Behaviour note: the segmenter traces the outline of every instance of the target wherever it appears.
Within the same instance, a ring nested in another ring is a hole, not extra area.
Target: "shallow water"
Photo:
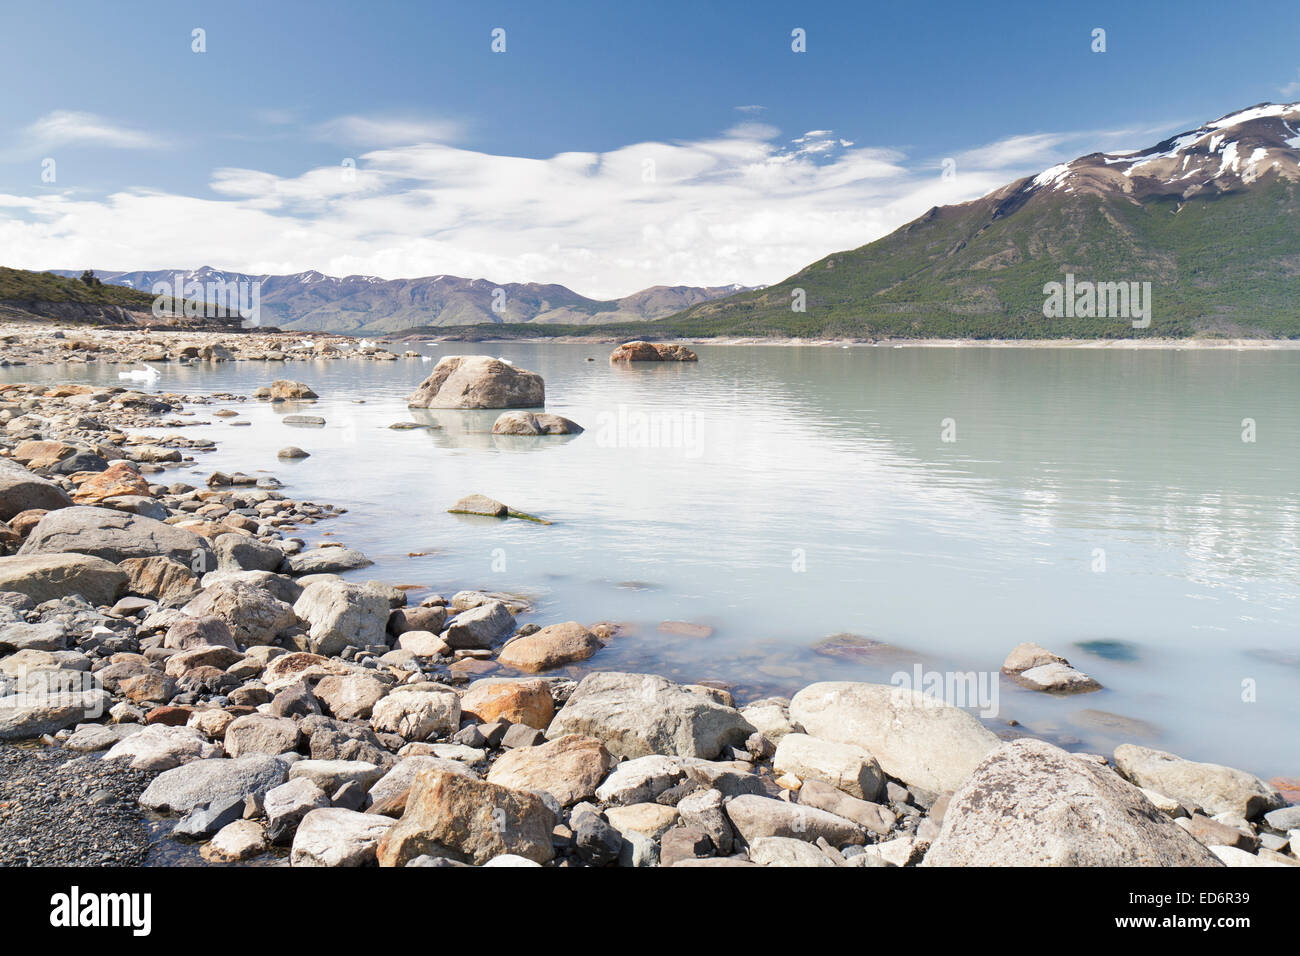
[[[364,550],[377,564],[354,575],[451,593],[465,587],[522,592],[536,600],[535,621],[624,621],[630,630],[593,658],[592,666],[653,670],[675,678],[728,680],[745,695],[789,692],[816,678],[889,680],[899,670],[996,672],[1010,648],[1029,639],[1062,654],[1102,682],[1105,691],[1063,700],[998,683],[996,730],[1011,720],[1074,749],[1105,751],[1126,739],[1271,775],[1300,776],[1300,352],[925,348],[699,347],[699,365],[610,367],[607,345],[450,343],[420,347],[429,355],[485,352],[545,376],[549,411],[573,418],[589,430],[573,438],[507,438],[488,434],[495,412],[407,412],[403,398],[433,367],[422,360],[161,366],[156,391],[243,393],[280,376],[306,381],[324,398],[304,410],[248,402],[232,405],[253,427],[236,428],[217,418],[184,433],[216,438],[220,447],[174,475],[195,483],[215,469],[274,473],[293,497],[346,506],[350,514],[301,531],[310,543],[326,535]],[[448,515],[444,509],[474,491],[554,521],[551,526]],[[71,380],[118,384],[118,366],[0,369],[0,381]],[[862,659],[813,653],[812,644],[845,631],[899,648]],[[679,637],[656,630],[667,619],[713,626],[708,638]],[[280,420],[292,411],[324,416],[324,428],[294,427]],[[292,443],[312,453],[301,462],[279,462],[275,451]],[[386,426],[413,419],[439,428],[395,432]],[[1256,441],[1242,442],[1245,418],[1256,422]],[[944,419],[953,419],[956,441],[943,441]]]

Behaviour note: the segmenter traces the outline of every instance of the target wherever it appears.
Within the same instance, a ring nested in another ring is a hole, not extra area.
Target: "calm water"
[[[329,421],[318,430],[285,425],[284,410],[253,401],[234,406],[254,427],[236,429],[219,419],[186,432],[216,438],[221,448],[178,476],[193,481],[216,468],[275,473],[292,496],[350,507],[347,517],[303,530],[309,542],[325,533],[367,552],[378,564],[358,575],[450,593],[468,587],[521,592],[537,602],[535,621],[623,621],[630,632],[599,653],[592,664],[732,681],[744,695],[790,691],[827,677],[886,680],[899,669],[995,671],[1013,645],[1031,639],[1065,656],[1106,685],[1100,693],[1059,700],[1002,684],[997,729],[1009,719],[1074,749],[1109,750],[1125,738],[1266,774],[1300,774],[1300,352],[1227,352],[747,347],[701,347],[698,366],[612,368],[605,345],[457,343],[422,347],[430,355],[483,352],[544,375],[549,409],[589,429],[576,438],[510,439],[487,434],[496,412],[407,412],[403,398],[433,367],[422,360],[163,367],[158,390],[248,392],[278,376],[305,380],[324,397],[307,411]],[[447,515],[445,508],[474,491],[553,520],[552,526]],[[900,650],[869,663],[813,654],[811,644],[845,631],[885,642]],[[117,368],[0,369],[4,381],[43,378],[117,383]],[[707,639],[659,633],[663,620],[687,620],[715,628]],[[289,443],[312,453],[304,462],[280,462],[274,453]],[[414,418],[439,429],[394,432],[387,425]],[[1117,732],[1095,710],[1141,721]],[[1256,421],[1256,441],[1241,440],[1246,417]]]

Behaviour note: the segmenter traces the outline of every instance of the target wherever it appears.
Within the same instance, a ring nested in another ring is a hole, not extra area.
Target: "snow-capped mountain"
[[[378,334],[425,326],[456,326],[489,323],[600,324],[656,320],[706,300],[729,295],[746,288],[738,285],[714,287],[655,286],[615,300],[592,300],[558,284],[503,283],[445,275],[396,280],[360,275],[337,277],[314,271],[285,275],[255,275],[218,270],[206,265],[198,269],[95,273],[103,282],[150,292],[162,282],[171,288],[180,283],[194,287],[217,283],[258,283],[261,323],[289,329],[366,334]],[[77,277],[80,270],[53,270],[57,275]],[[201,298],[199,291],[188,291],[185,297]]]
[[[1249,185],[1270,174],[1291,181],[1300,180],[1300,104],[1261,104],[1228,115],[1189,132],[1181,133],[1140,152],[1116,154],[1096,153],[1050,168],[1032,179],[1028,189],[1073,192],[1119,191],[1139,199],[1165,194],[1185,199],[1204,194],[1221,194]]]
[[[1242,109],[1133,153],[1092,153],[1011,183],[977,200],[935,208],[876,242],[822,258],[779,284],[694,306],[667,322],[682,329],[861,336],[1015,338],[1225,335],[1300,337],[1300,104],[1261,104]],[[1078,317],[1065,321],[1043,315],[1043,288],[1067,275],[1094,282],[1150,283],[1153,297],[1152,323],[1138,332],[1122,318]],[[796,289],[805,301],[805,313],[792,315],[790,305]]]

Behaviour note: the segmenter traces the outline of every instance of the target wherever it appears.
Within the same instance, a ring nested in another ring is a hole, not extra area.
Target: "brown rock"
[[[148,484],[136,469],[126,462],[118,461],[102,472],[83,472],[72,476],[72,480],[78,485],[72,496],[78,504],[91,505],[101,502],[105,499],[120,496],[130,496],[151,497]]]
[[[530,635],[514,639],[504,647],[497,658],[502,665],[533,673],[588,659],[604,645],[580,624],[571,621],[546,627]]]
[[[464,693],[461,703],[462,714],[470,716],[483,724],[505,719],[513,724],[523,724],[544,730],[549,724],[554,714],[554,704],[548,682],[538,679],[511,680],[502,678],[475,680]]]
[[[698,356],[693,352],[680,345],[634,341],[618,346],[610,356],[610,362],[665,361],[693,362],[698,360]]]
[[[480,866],[500,854],[515,854],[542,864],[553,858],[552,833],[557,818],[540,797],[459,774],[424,769],[414,780],[402,818],[380,841],[378,857],[381,866],[402,866],[421,854],[449,851]]]
[[[614,764],[612,757],[599,740],[571,733],[541,745],[510,750],[499,758],[488,774],[488,781],[518,790],[543,790],[551,794],[564,806],[593,798],[597,788]]]
[[[156,600],[166,606],[180,606],[196,596],[200,590],[199,579],[188,567],[167,557],[157,556],[141,558],[130,558],[119,562],[119,568],[127,574],[127,593]]]

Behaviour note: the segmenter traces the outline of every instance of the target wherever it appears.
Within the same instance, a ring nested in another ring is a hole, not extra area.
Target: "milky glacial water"
[[[699,364],[610,367],[607,345],[448,343],[419,347],[428,355],[491,353],[545,376],[548,409],[587,426],[579,437],[527,439],[489,435],[496,412],[407,411],[404,398],[433,366],[420,359],[162,366],[157,391],[248,393],[278,376],[306,380],[323,398],[305,410],[248,402],[232,405],[252,428],[215,418],[185,433],[215,438],[220,448],[173,475],[196,484],[214,469],[271,473],[291,496],[349,507],[346,517],[301,530],[310,543],[328,536],[364,550],[377,564],[352,576],[415,585],[448,595],[464,587],[520,592],[534,600],[536,623],[620,621],[627,629],[586,666],[654,671],[676,679],[728,681],[742,697],[793,691],[817,678],[887,680],[898,671],[975,671],[994,676],[1009,649],[1032,640],[1065,656],[1105,685],[1101,692],[1067,699],[1035,694],[1000,680],[994,730],[1011,721],[1072,749],[1106,752],[1124,739],[1272,775],[1300,776],[1300,351],[1153,351],[949,348],[699,347]],[[448,515],[452,502],[476,491],[553,521],[548,525]],[[117,382],[118,366],[0,369],[0,379]],[[870,637],[898,650],[859,661],[814,653],[813,644],[840,632]],[[712,626],[708,638],[676,636],[657,630],[668,619]],[[325,417],[324,428],[295,427],[281,421],[291,410]],[[312,453],[301,462],[278,461],[275,451],[292,443]],[[412,419],[438,428],[397,432],[387,425]],[[1254,420],[1255,441],[1243,441],[1243,419]]]

